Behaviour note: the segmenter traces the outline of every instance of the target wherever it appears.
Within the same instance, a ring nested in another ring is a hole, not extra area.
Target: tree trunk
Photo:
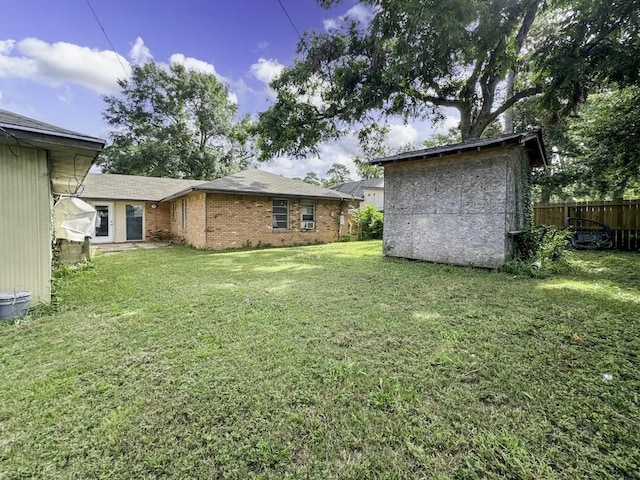
[[[504,133],[514,133],[513,114],[512,107],[504,113]],[[510,98],[514,95],[515,91],[515,72],[512,68],[509,72],[507,79],[506,92],[506,97]]]

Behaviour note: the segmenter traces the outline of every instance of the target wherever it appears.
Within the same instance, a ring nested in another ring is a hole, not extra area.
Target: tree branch
[[[496,110],[490,114],[491,122],[496,118],[514,105],[522,99],[534,96],[542,92],[542,86],[535,86],[518,92],[508,99]]]

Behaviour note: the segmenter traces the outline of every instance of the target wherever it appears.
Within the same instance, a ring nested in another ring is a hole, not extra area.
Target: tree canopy
[[[329,187],[353,181],[350,177],[350,171],[346,165],[339,163],[333,163],[327,171],[325,178],[322,181],[322,186]]]
[[[567,135],[571,146],[570,156],[577,173],[576,177],[584,190],[616,198],[622,198],[627,188],[640,181],[640,87],[629,87],[624,89],[591,95],[586,102],[579,108],[577,116],[569,119]]]
[[[277,94],[275,103],[259,116],[258,141],[262,160],[283,154],[302,156],[314,151],[318,143],[339,137],[352,129],[380,124],[391,118],[442,120],[442,107],[456,108],[460,115],[460,132],[463,140],[480,137],[488,126],[523,99],[540,96],[557,117],[566,116],[584,99],[593,85],[613,81],[625,83],[637,82],[640,63],[639,1],[609,2],[597,0],[361,0],[361,4],[370,8],[372,20],[368,23],[344,22],[340,28],[322,33],[312,32],[305,34],[298,47],[299,59],[271,83]],[[325,9],[341,4],[343,0],[317,0]]]
[[[253,154],[249,120],[245,118],[237,118],[237,105],[230,100],[228,89],[214,75],[188,70],[184,66],[173,64],[168,69],[151,62],[135,66],[129,79],[118,80],[122,90],[120,95],[103,97],[107,107],[102,116],[112,128],[110,132],[111,142],[104,151],[99,162],[105,172],[196,179],[212,179],[229,174],[249,166]]]

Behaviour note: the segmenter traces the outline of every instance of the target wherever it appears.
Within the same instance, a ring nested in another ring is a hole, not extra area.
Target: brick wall
[[[341,205],[344,211],[340,212],[341,202],[330,200],[315,200],[315,216],[316,228],[312,230],[301,230],[300,199],[288,198],[289,206],[289,228],[285,230],[273,230],[272,225],[272,197],[260,196],[215,194],[211,193],[207,195],[206,209],[207,213],[206,247],[215,250],[259,245],[286,246],[334,242],[338,240],[340,235],[346,235],[347,225],[339,226],[340,213],[347,215],[347,204]]]
[[[170,216],[171,236],[174,241],[187,244],[199,248],[206,248],[206,193],[200,192],[194,192],[168,203],[172,206],[169,207]],[[186,225],[183,226],[183,206],[186,206]]]
[[[154,202],[145,202],[145,240],[149,242],[170,240],[172,236],[171,231],[171,202],[160,203]],[[156,208],[152,207],[156,204]]]

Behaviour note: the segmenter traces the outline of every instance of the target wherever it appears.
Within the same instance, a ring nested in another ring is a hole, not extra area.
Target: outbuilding
[[[106,141],[48,124],[4,110],[0,110],[0,292],[11,294],[20,291],[29,291],[35,302],[49,303],[51,296],[52,237],[53,233],[52,212],[54,195],[74,195]]]
[[[404,153],[370,161],[385,168],[384,228],[383,249],[385,255],[442,263],[493,268],[501,266],[512,255],[515,239],[513,233],[529,225],[532,213],[530,178],[532,167],[544,167],[547,163],[540,130],[536,130]]]

